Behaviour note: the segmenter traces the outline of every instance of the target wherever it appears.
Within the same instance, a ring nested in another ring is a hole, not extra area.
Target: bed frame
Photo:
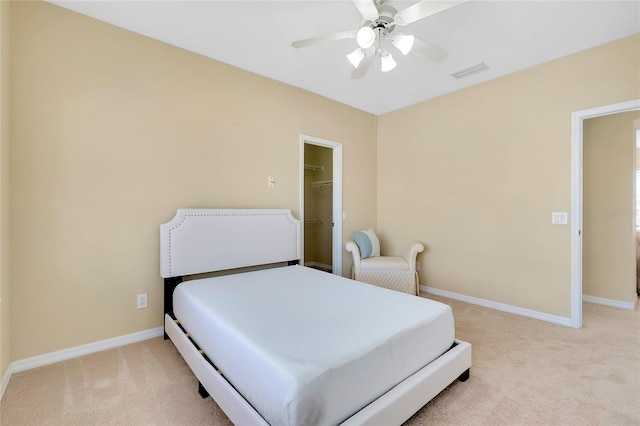
[[[199,381],[199,392],[204,397],[210,395],[235,425],[269,425],[261,416],[235,389],[190,338],[188,334],[174,318],[172,303],[172,292],[178,284],[192,275],[266,265],[291,265],[299,262],[301,251],[300,221],[294,218],[288,209],[179,209],[172,220],[160,226],[160,260],[161,274],[165,282],[164,306],[165,310],[165,338],[170,338]],[[341,424],[346,425],[401,424],[439,393],[457,379],[468,380],[471,363],[471,344],[456,339],[453,346],[445,353],[356,413]]]

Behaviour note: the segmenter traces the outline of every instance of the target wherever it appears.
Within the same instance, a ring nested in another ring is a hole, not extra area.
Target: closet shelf
[[[316,188],[332,188],[333,182],[333,180],[324,180],[320,181],[312,182],[312,186]]]
[[[332,188],[333,182],[332,180],[322,180],[320,181],[312,182],[312,186],[318,190],[320,192],[328,192],[328,193],[332,192]]]
[[[304,164],[304,168],[305,170],[309,170],[314,172],[319,171],[324,171],[324,166],[315,165],[311,164]]]

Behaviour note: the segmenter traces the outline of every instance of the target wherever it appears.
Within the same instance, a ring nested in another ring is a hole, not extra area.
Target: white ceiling
[[[291,48],[291,41],[360,27],[361,16],[351,1],[112,1],[106,1],[49,1],[55,4],[112,24],[223,62],[321,95],[374,114],[382,114],[617,39],[640,32],[640,1],[469,1],[404,27],[402,31],[446,49],[449,54],[443,62],[430,62],[412,55],[403,56],[397,51],[392,52],[398,64],[395,70],[383,74],[374,62],[363,79],[356,80],[349,78],[353,69],[345,56],[356,48],[356,40],[350,39],[299,49]],[[481,62],[485,62],[490,69],[459,80],[450,74]],[[417,1],[390,0],[385,2],[401,11]]]

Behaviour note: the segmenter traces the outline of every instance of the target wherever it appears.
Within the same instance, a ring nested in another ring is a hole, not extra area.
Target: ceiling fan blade
[[[370,49],[366,52],[365,56],[360,63],[357,69],[352,72],[351,79],[357,79],[362,78],[366,73],[375,56],[375,49]]]
[[[358,10],[364,19],[368,21],[373,21],[379,18],[379,13],[375,4],[373,0],[353,0],[354,5]]]
[[[410,52],[419,57],[425,59],[432,61],[441,61],[445,59],[447,55],[447,51],[432,44],[424,41],[414,37],[414,43],[412,48]]]
[[[441,1],[423,0],[397,13],[394,17],[394,24],[401,26],[407,25],[450,8],[466,2],[466,0]]]
[[[301,48],[319,44],[331,42],[346,39],[355,38],[358,32],[354,30],[348,30],[315,37],[295,41],[291,43],[291,46],[295,48]]]

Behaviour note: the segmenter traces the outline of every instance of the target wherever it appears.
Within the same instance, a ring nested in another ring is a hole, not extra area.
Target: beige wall
[[[569,317],[569,226],[550,225],[550,212],[570,210],[570,113],[640,97],[638,76],[640,36],[625,39],[376,118],[310,93],[281,84],[44,3],[22,2],[11,5],[10,193],[2,186],[2,215],[9,204],[11,219],[11,361],[147,329],[161,325],[162,284],[158,271],[158,225],[170,219],[177,207],[287,207],[299,214],[299,134],[305,134],[344,143],[343,209],[349,212],[342,237],[348,240],[353,230],[376,226],[387,252],[403,253],[409,241],[418,238],[429,247],[422,256],[421,282],[432,287]],[[148,292],[150,309],[135,310],[135,294]],[[276,188],[267,188],[266,176],[276,176]],[[351,269],[351,256],[344,256],[343,272]],[[2,309],[2,327],[6,327],[6,309]],[[2,148],[9,141],[2,130]],[[8,333],[1,332],[3,347]],[[4,286],[5,267],[0,272]]]
[[[179,207],[290,208],[299,216],[300,133],[343,143],[344,160],[344,208],[352,214],[351,226],[359,227],[375,220],[376,190],[375,116],[321,97],[167,45],[45,3],[23,1],[12,6],[11,118],[12,312],[12,360],[17,360],[162,325],[162,282],[159,276],[158,246],[159,224],[168,221]],[[150,308],[136,311],[136,294],[148,292]],[[267,187],[267,175],[276,177],[276,188]]]
[[[10,2],[0,1],[0,8],[0,384],[11,362],[10,327],[10,305],[9,260],[9,123],[9,46],[10,24]]]
[[[571,112],[640,98],[640,34],[538,66],[426,102],[378,117],[378,229],[392,250],[400,251],[411,238],[421,240],[428,247],[421,257],[423,267],[420,276],[422,283],[436,288],[568,318],[570,314],[570,225],[551,225],[551,212],[570,211]]]
[[[634,303],[636,299],[636,251],[634,221],[634,155],[636,154],[634,120],[640,118],[640,112],[636,111],[594,118],[585,121],[583,125],[583,294],[618,301]]]

